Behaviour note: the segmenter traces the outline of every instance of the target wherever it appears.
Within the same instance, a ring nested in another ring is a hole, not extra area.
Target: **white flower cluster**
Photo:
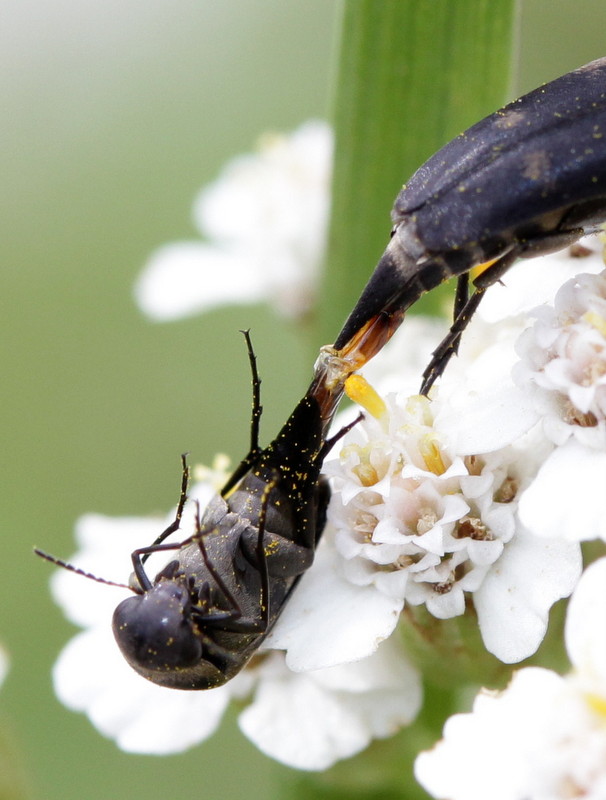
[[[312,305],[325,247],[329,212],[332,163],[332,130],[323,121],[309,121],[290,135],[266,134],[260,139],[257,153],[238,157],[228,163],[217,180],[204,188],[194,202],[194,221],[203,239],[166,244],[150,257],[135,286],[135,298],[141,310],[155,321],[168,321],[203,312],[218,306],[243,303],[270,302],[280,314],[297,317],[304,315]]]
[[[129,669],[110,638],[110,615],[125,591],[89,582],[65,571],[53,577],[53,592],[71,620],[85,629],[64,649],[53,672],[57,694],[67,706],[86,712],[94,724],[126,751],[155,753],[177,752],[212,735],[232,697],[246,703],[239,719],[242,730],[265,754],[299,769],[321,770],[412,722],[421,706],[421,677],[405,656],[400,635],[407,607],[422,606],[445,626],[451,617],[476,614],[485,648],[504,663],[515,663],[536,652],[546,632],[550,607],[578,587],[570,606],[566,643],[575,672],[564,678],[539,668],[522,670],[502,696],[481,695],[472,714],[454,717],[446,726],[444,742],[417,760],[417,776],[434,797],[548,800],[605,797],[606,637],[603,561],[588,567],[581,580],[581,540],[606,541],[606,279],[598,243],[587,240],[575,253],[558,253],[517,267],[488,292],[464,336],[461,348],[428,400],[414,395],[423,368],[444,330],[412,317],[365,372],[379,394],[367,387],[357,394],[369,413],[342,441],[324,467],[333,487],[328,521],[312,567],[302,578],[258,656],[229,684],[206,692],[183,693],[149,684]],[[257,158],[239,159],[197,204],[200,229],[214,242],[171,246],[149,264],[138,285],[139,302],[157,319],[175,318],[223,302],[251,302],[275,296],[304,299],[288,308],[299,314],[308,301],[324,245],[330,164],[330,135],[324,126],[302,127],[290,140],[278,139]],[[127,579],[131,551],[155,539],[162,523],[138,518],[118,519],[87,515],[78,524],[79,553],[72,560],[84,569],[122,583]],[[204,506],[223,478],[223,461],[192,486],[191,499]],[[193,503],[188,503],[177,540],[194,530]]]
[[[556,535],[576,541],[599,538],[606,541],[606,510],[596,499],[605,496],[606,478],[606,274],[597,275],[582,274],[563,286],[552,307],[545,306],[535,310],[536,324],[521,337],[518,350],[522,360],[514,372],[515,379],[533,401],[541,420],[545,438],[554,446],[552,452],[544,461],[531,487],[521,502],[520,515],[539,534],[546,536]]]
[[[56,600],[70,620],[84,629],[65,646],[54,667],[53,678],[57,696],[69,709],[86,712],[98,731],[115,740],[121,750],[159,755],[181,752],[214,734],[231,699],[249,699],[240,717],[241,730],[264,752],[287,765],[306,770],[320,770],[365,748],[373,738],[387,737],[414,719],[421,703],[420,680],[395,640],[386,643],[379,654],[354,664],[343,658],[337,665],[311,672],[294,672],[285,665],[284,655],[278,651],[260,655],[250,666],[224,686],[201,692],[182,692],[154,685],[138,676],[120,655],[111,632],[111,618],[114,608],[128,593],[122,589],[87,581],[68,571],[59,571],[52,578],[52,589]],[[130,553],[144,542],[152,542],[163,528],[162,521],[142,518],[112,518],[91,514],[80,518],[76,531],[79,548],[71,563],[111,580],[124,582],[128,578]],[[214,493],[221,470],[210,470],[207,483],[192,486],[190,498],[204,505]],[[171,539],[181,539],[186,531],[194,531],[194,502],[187,504],[180,533]],[[155,553],[145,567],[151,576],[163,563]],[[175,518],[173,510],[165,524]]]
[[[538,541],[517,520],[517,498],[529,481],[534,459],[520,457],[520,451],[510,446],[488,454],[458,454],[448,443],[448,426],[439,427],[434,416],[440,405],[439,392],[431,403],[423,398],[390,397],[380,420],[368,418],[353,430],[341,450],[340,461],[326,464],[326,472],[333,477],[334,494],[329,517],[336,530],[335,545],[343,560],[342,574],[356,586],[370,585],[393,601],[392,610],[399,613],[405,605],[424,605],[436,617],[444,619],[465,613],[467,597],[473,594],[480,627],[487,648],[505,662],[518,661],[534,653],[545,633],[550,605],[572,591],[580,572],[580,547],[560,540]],[[535,621],[532,632],[523,621],[532,598]],[[531,561],[542,566],[534,572],[524,567]],[[507,609],[502,608],[503,598],[511,597]]]
[[[439,618],[447,618],[464,612],[464,591],[476,591],[488,569],[501,556],[503,545],[513,537],[517,479],[507,473],[507,464],[484,464],[475,457],[467,459],[451,455],[435,433],[432,405],[423,397],[400,400],[391,394],[383,417],[378,421],[371,418],[361,424],[341,451],[339,465],[328,463],[326,472],[335,476],[331,520],[337,529],[336,547],[345,560],[344,575],[355,584],[374,584],[387,595],[396,596],[413,605],[426,604],[429,611]]]
[[[433,797],[451,800],[547,800],[604,800],[606,791],[606,557],[587,567],[569,604],[565,632],[566,646],[574,671],[563,677],[552,671],[537,667],[524,668],[515,674],[509,687],[502,693],[481,692],[476,699],[472,713],[452,716],[446,723],[443,740],[432,750],[416,757],[415,776]]]

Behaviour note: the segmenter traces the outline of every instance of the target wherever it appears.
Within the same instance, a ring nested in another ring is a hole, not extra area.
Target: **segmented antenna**
[[[105,585],[114,586],[120,588],[124,588],[141,595],[143,592],[136,589],[131,586],[99,577],[45,552],[38,548],[34,548],[34,553],[40,557],[53,564],[79,575]]]

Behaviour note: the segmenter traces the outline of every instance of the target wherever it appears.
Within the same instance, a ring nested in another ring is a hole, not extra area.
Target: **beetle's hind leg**
[[[419,393],[427,396],[434,383],[443,373],[451,357],[456,354],[462,335],[477,309],[486,289],[500,280],[503,275],[520,256],[520,247],[509,251],[483,271],[473,282],[475,291],[469,297],[468,288],[468,273],[459,277],[455,299],[455,315],[453,324],[448,333],[433,353],[430,361],[423,373],[423,379]]]

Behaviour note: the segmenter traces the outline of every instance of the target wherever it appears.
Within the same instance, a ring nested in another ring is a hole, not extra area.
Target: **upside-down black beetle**
[[[184,458],[180,497],[174,522],[150,545],[133,551],[134,573],[129,587],[135,594],[121,602],[114,612],[113,629],[118,645],[129,664],[144,677],[157,684],[180,689],[208,689],[225,683],[247,663],[274,624],[299,576],[313,563],[314,551],[325,524],[329,491],[327,482],[319,474],[326,452],[357,420],[329,439],[327,431],[342,393],[346,372],[341,373],[338,359],[320,358],[312,384],[272,443],[266,449],[259,449],[260,384],[249,334],[245,332],[253,378],[253,405],[250,450],[218,495],[213,498],[202,515],[196,514],[196,531],[186,539],[175,544],[163,541],[179,528],[186,499],[189,472]],[[151,581],[143,566],[150,553],[175,550],[175,556]],[[38,554],[54,563],[103,583],[113,583],[85,572],[36,549]]]
[[[457,348],[459,339],[486,289],[499,280],[516,259],[532,257],[557,250],[594,231],[606,218],[606,58],[601,58],[544,85],[485,118],[451,141],[419,168],[397,196],[392,213],[394,226],[391,241],[333,346],[337,354],[353,362],[363,351],[367,358],[379,350],[399,325],[406,310],[424,294],[451,277],[458,276],[453,325],[425,370],[421,393],[426,394]],[[468,273],[474,266],[485,268],[473,282],[475,292],[468,297]]]

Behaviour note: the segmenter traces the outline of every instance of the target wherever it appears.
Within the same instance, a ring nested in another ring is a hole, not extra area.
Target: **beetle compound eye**
[[[189,597],[185,590],[175,584],[161,583],[143,595],[126,598],[115,610],[113,618],[113,629],[116,640],[125,658],[134,669],[144,675],[151,670],[167,671],[187,668],[199,662],[202,656],[202,644],[193,629],[189,612]]]

